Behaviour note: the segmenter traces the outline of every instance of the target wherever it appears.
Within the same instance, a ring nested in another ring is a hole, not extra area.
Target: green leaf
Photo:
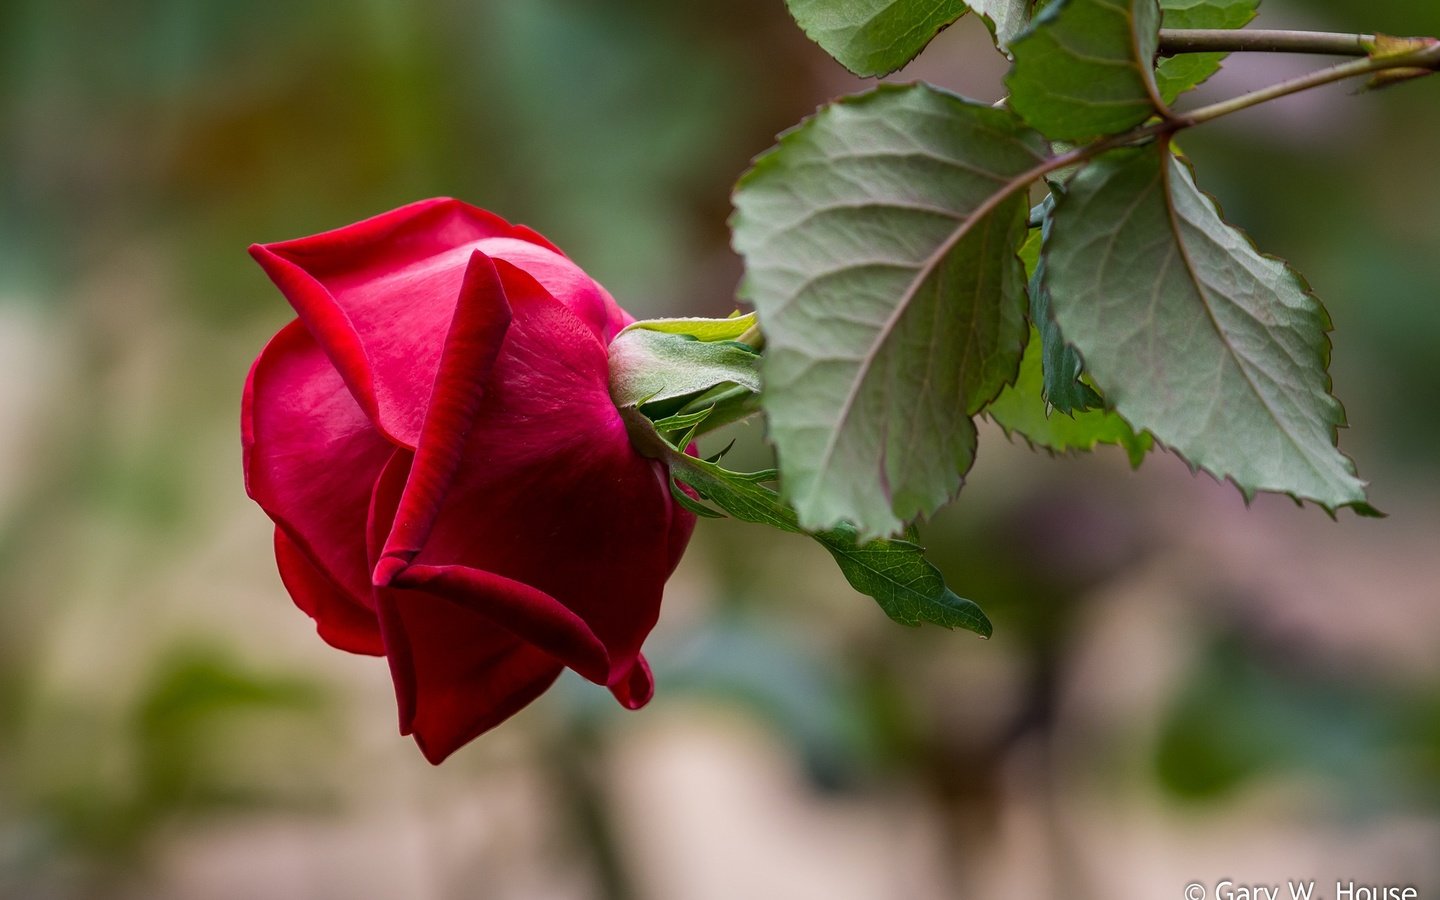
[[[813,536],[831,553],[848,582],[858,591],[875,599],[887,616],[897,623],[914,627],[926,622],[948,628],[963,628],[985,637],[991,636],[994,627],[977,604],[956,594],[948,588],[941,573],[925,559],[924,548],[906,540],[879,539],[861,543],[852,528],[837,528]]]
[[[1148,435],[1138,435],[1118,414],[1098,408],[1070,415],[1050,409],[1043,396],[1042,352],[1039,334],[1032,330],[1017,380],[986,408],[985,413],[1008,433],[1018,433],[1030,443],[1058,453],[1093,450],[1098,444],[1117,444],[1125,449],[1133,466],[1138,466],[1153,444]]]
[[[1043,277],[1045,265],[1040,250],[1052,227],[1055,196],[1063,188],[1053,185],[1042,206],[1042,227],[1032,232],[1021,252],[1029,280],[1030,314],[1032,325],[1038,330],[1043,372],[1043,391],[1046,403],[1063,413],[1070,414],[1103,407],[1103,401],[1091,386],[1081,380],[1082,364],[1078,353],[1064,339],[1050,312],[1050,296]]]
[[[757,393],[760,389],[758,368],[759,356],[748,346],[730,341],[700,341],[688,335],[648,329],[625,330],[609,346],[611,396],[617,406],[622,407],[658,402],[697,394],[722,384],[737,384]]]
[[[998,49],[1007,51],[1010,43],[1028,27],[1030,16],[1030,0],[970,0],[970,7],[985,20]]]
[[[861,543],[854,528],[842,527],[809,535],[831,553],[849,584],[860,592],[874,598],[890,619],[912,627],[927,622],[949,628],[964,628],[988,638],[994,629],[986,616],[974,602],[960,597],[947,587],[940,572],[924,558],[924,548],[910,541],[879,539]],[[771,526],[790,533],[804,534],[794,511],[784,504],[777,493],[759,482],[774,477],[774,472],[747,474],[729,472],[717,465],[687,456],[672,462],[672,477],[692,487],[695,491],[741,521]],[[680,502],[693,510],[694,499],[686,496]],[[672,491],[679,499],[684,493],[672,483]],[[700,515],[714,515],[709,509]]]
[[[681,317],[635,321],[620,332],[620,336],[636,330],[645,330],[680,335],[686,335],[705,342],[722,341],[732,341],[739,338],[756,324],[756,314],[752,312],[741,315],[737,313],[727,318]]]
[[[1043,251],[1055,318],[1109,402],[1133,427],[1150,431],[1158,441],[1219,478],[1232,480],[1248,499],[1257,491],[1285,492],[1331,509],[1347,505],[1371,514],[1352,462],[1336,449],[1336,429],[1344,423],[1343,409],[1329,392],[1329,318],[1300,276],[1278,259],[1262,256],[1243,233],[1226,223],[1213,200],[1199,191],[1187,170],[1162,142],[1148,147],[1113,151],[1093,162],[1074,179],[1056,208],[1054,231]]]
[[[1255,17],[1260,0],[1161,0],[1163,27],[1183,29],[1233,29],[1243,27]],[[1217,72],[1228,53],[1187,53],[1160,59],[1156,67],[1156,81],[1162,97],[1167,104],[1172,103],[1179,95],[1196,87]]]
[[[1084,141],[1125,131],[1164,109],[1153,80],[1153,60],[1157,50],[1160,13],[1156,0],[1060,0],[1046,7],[1035,19],[1029,30],[1011,44],[1015,63],[1005,81],[1010,92],[1008,105],[1029,124],[1054,140]]]
[[[934,37],[969,9],[963,0],[786,0],[789,11],[808,37],[854,74],[864,77],[886,75],[904,66],[923,50]]]
[[[1013,379],[1024,339],[1024,273],[1014,252],[1025,237],[1028,207],[1024,189],[1044,157],[1045,143],[1007,111],[984,106],[923,85],[882,87],[832,104],[783,137],[740,181],[735,196],[734,245],[748,266],[742,292],[759,310],[767,338],[762,399],[778,453],[784,493],[807,529],[823,529],[848,520],[866,537],[898,533],[906,522],[935,510],[956,494],[975,454],[973,415]]]

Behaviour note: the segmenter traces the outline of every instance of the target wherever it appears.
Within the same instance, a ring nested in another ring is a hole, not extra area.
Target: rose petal
[[[637,655],[632,668],[610,685],[610,690],[617,700],[627,709],[634,710],[641,708],[650,702],[654,693],[654,680],[649,666],[643,655]]]
[[[416,446],[469,257],[476,248],[497,259],[511,259],[567,301],[600,341],[607,341],[629,320],[611,297],[563,255],[532,240],[533,231],[517,229],[497,216],[455,200],[439,199],[416,203],[334,231],[290,241],[251,246],[251,251],[326,351],[366,414],[391,440],[408,447]]]
[[[411,704],[401,703],[401,734],[412,734],[427,760],[437,765],[458,748],[516,713],[546,690],[564,669],[562,664],[530,644],[495,626],[491,620],[430,593],[393,588],[376,588],[386,652],[398,690],[403,689],[415,698]]]
[[[463,455],[463,450],[488,379],[512,317],[500,275],[487,255],[476,249],[473,253],[458,299],[412,467],[378,567],[395,572],[396,562],[407,563],[424,543]],[[376,584],[384,585],[390,578],[377,568]]]
[[[281,330],[257,358],[247,380],[242,407],[242,430],[247,491],[328,579],[336,584],[358,606],[371,605],[370,571],[363,528],[375,479],[394,448],[377,433],[348,391],[333,366],[300,322],[294,321]]]
[[[509,238],[492,238],[475,245],[492,257],[507,262],[531,276],[552,296],[566,306],[607,346],[622,329],[634,321],[602,286],[565,256],[532,241]]]
[[[388,586],[374,588],[386,652],[396,692],[401,734],[413,734],[425,757],[436,765],[463,744],[514,714],[546,690],[564,668],[563,663],[466,605],[427,591]],[[378,554],[405,487],[413,456],[406,450],[397,450],[376,482],[369,518],[371,553]]]
[[[287,536],[283,528],[276,527],[274,540],[276,556],[281,579],[296,605],[315,620],[319,636],[333,647],[353,653],[380,656],[385,652],[377,618],[372,611],[360,605],[318,568],[295,542]]]
[[[605,350],[571,311],[543,292],[510,296],[513,321],[482,397],[460,467],[416,563],[435,566],[458,565],[503,576],[552,596],[587,624],[608,650],[611,669],[603,684],[630,670],[643,640],[654,625],[672,556],[671,539],[675,510],[660,465],[637,455],[608,393],[608,362]],[[513,275],[500,263],[508,286]]]
[[[412,565],[399,574],[392,583],[397,587],[421,591],[445,598],[486,618],[501,628],[529,642],[593,681],[605,684],[612,675],[607,650],[583,620],[552,597],[532,587],[496,574],[463,566],[438,566]]]
[[[504,576],[465,566],[410,566],[392,582],[397,588],[416,589],[443,598],[487,618],[497,626],[527,641],[591,680],[604,685],[611,676],[611,663],[605,647],[580,617],[562,606],[553,596]]]

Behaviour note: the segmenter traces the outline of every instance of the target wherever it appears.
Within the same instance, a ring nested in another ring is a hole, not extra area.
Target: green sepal
[[[697,413],[679,414],[660,419],[654,422],[655,429],[673,445],[681,448],[686,447],[694,440],[702,425],[711,417],[715,410],[713,406],[701,408]],[[671,437],[677,433],[684,435],[678,438]]]
[[[698,517],[705,518],[717,519],[726,517],[724,513],[712,509],[685,492],[678,482],[672,471],[669,478],[670,491],[673,497],[680,506]]]
[[[610,394],[617,407],[637,407],[697,395],[722,384],[737,384],[755,393],[760,390],[759,355],[749,346],[727,339],[701,340],[688,333],[646,328],[627,329],[611,343],[609,350]]]
[[[756,325],[756,316],[754,312],[742,314],[737,312],[726,318],[680,317],[634,321],[619,333],[618,338],[634,331],[641,330],[688,336],[703,342],[735,341]]]

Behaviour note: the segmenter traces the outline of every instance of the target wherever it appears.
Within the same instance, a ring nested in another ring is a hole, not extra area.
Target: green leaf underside
[[[939,32],[966,12],[969,6],[961,0],[786,0],[790,13],[808,37],[854,74],[864,77],[885,75],[902,67],[918,55]]]
[[[756,323],[756,315],[752,312],[741,315],[737,314],[727,318],[684,317],[643,320],[634,322],[621,331],[620,336],[636,330],[646,330],[688,336],[704,342],[737,340]]]
[[[1160,13],[1156,0],[1065,0],[1050,4],[1011,46],[1014,64],[1005,82],[1010,92],[1009,106],[1032,126],[1054,140],[1083,141],[1123,132],[1161,111],[1153,83],[1152,64],[1157,48]]]
[[[969,4],[973,11],[984,17],[998,48],[1006,51],[1010,44],[1027,26],[1029,22],[1030,0],[970,0]]]
[[[634,406],[693,395],[727,383],[737,384],[756,392],[760,390],[757,354],[744,345],[728,341],[702,342],[689,336],[661,331],[640,329],[622,333],[610,345],[610,390],[612,398],[618,407]]]
[[[881,539],[860,544],[853,528],[842,527],[808,535],[830,551],[847,581],[858,591],[873,598],[892,620],[912,627],[927,622],[949,628],[962,628],[989,638],[993,630],[990,621],[974,602],[960,597],[947,587],[940,572],[924,558],[924,549],[910,541]],[[672,464],[672,491],[680,504],[702,516],[715,517],[716,513],[675,486],[674,480],[681,481],[737,519],[798,534],[808,534],[800,525],[793,510],[784,504],[777,493],[760,483],[774,478],[775,472],[744,474],[730,472],[714,464],[688,457]]]
[[[1343,409],[1329,392],[1329,318],[1300,276],[1281,261],[1261,255],[1242,232],[1224,222],[1213,200],[1199,191],[1189,173],[1162,142],[1143,148],[1112,151],[1090,164],[1072,182],[1056,208],[1054,232],[1044,250],[1055,318],[1111,405],[1135,428],[1146,430],[1197,467],[1235,483],[1248,500],[1257,491],[1284,492],[1332,510],[1349,504],[1366,513],[1364,484],[1355,477],[1353,464],[1336,447],[1336,429],[1344,423]]]
[[[741,292],[757,306],[767,336],[762,400],[777,449],[785,494],[808,530],[824,529],[848,520],[864,538],[898,533],[913,518],[929,514],[953,497],[974,458],[975,432],[971,417],[1013,379],[1025,335],[1024,272],[1014,252],[1025,237],[1028,208],[1023,187],[1044,157],[1044,141],[1006,112],[920,85],[882,87],[832,104],[783,137],[740,181],[735,195],[734,246],[745,258],[747,275]]]
[[[1098,408],[1069,415],[1048,409],[1042,394],[1042,354],[1040,336],[1033,329],[1015,384],[1005,390],[984,412],[1008,433],[1018,434],[1031,444],[1058,453],[1090,451],[1100,444],[1115,444],[1124,448],[1132,464],[1137,467],[1151,448],[1152,442],[1148,435],[1139,435],[1116,413]]]
[[[1161,0],[1163,27],[1183,29],[1233,29],[1243,27],[1255,17],[1260,0]],[[1167,104],[1173,102],[1181,94],[1198,86],[1217,72],[1227,54],[1221,53],[1189,53],[1160,59],[1156,67],[1156,82],[1162,97]]]

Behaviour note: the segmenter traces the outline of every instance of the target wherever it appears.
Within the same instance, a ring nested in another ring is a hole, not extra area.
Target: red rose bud
[[[640,646],[657,620],[664,583],[685,549],[695,519],[672,500],[663,466],[636,453],[608,390],[607,345],[632,319],[604,289],[540,235],[453,199],[419,202],[331,232],[250,249],[299,315],[270,341],[252,367],[243,397],[242,424],[247,491],[276,523],[276,557],[283,582],[297,605],[315,620],[320,637],[341,650],[387,656],[397,694],[402,734],[411,734],[432,764],[515,713],[548,688],[566,666],[609,689],[625,707],[640,708],[654,692]]]

